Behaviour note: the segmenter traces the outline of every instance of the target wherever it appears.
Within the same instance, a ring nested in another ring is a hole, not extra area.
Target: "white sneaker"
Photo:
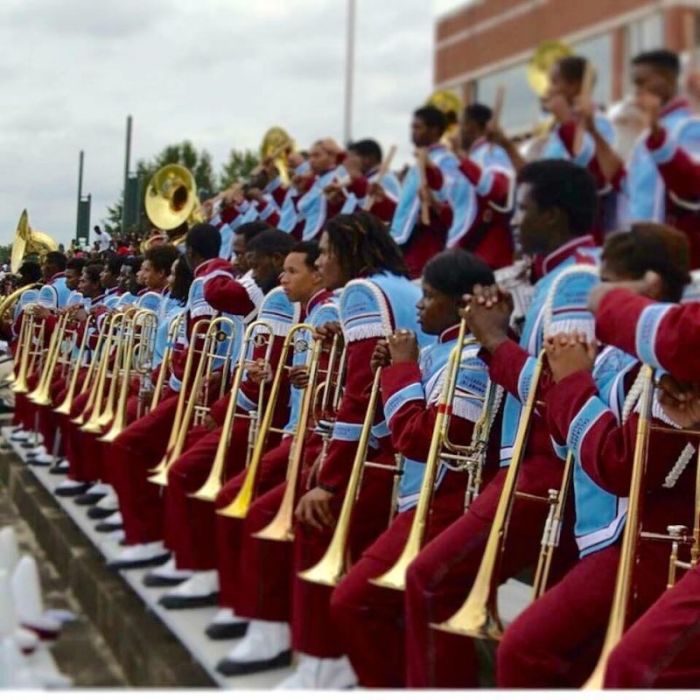
[[[53,456],[46,453],[37,455],[29,460],[33,466],[40,466],[44,467],[52,465],[54,461]]]
[[[59,461],[57,466],[61,469],[68,469],[70,465],[70,464],[67,458],[63,458]]]
[[[101,495],[106,496],[112,494],[113,496],[114,491],[111,485],[107,483],[97,482],[87,490],[85,494],[96,495]]]
[[[291,661],[291,635],[289,625],[285,623],[256,620],[250,620],[245,635],[229,654],[217,664],[216,670],[226,676],[243,675],[288,666]]]
[[[107,568],[114,570],[136,568],[140,568],[155,564],[160,564],[169,556],[169,552],[164,546],[163,541],[158,541],[149,543],[123,546],[115,557],[107,561]]]
[[[250,618],[244,618],[237,616],[233,610],[229,608],[220,608],[212,619],[210,624],[217,625],[234,624],[244,622],[248,622]]]
[[[10,440],[14,442],[22,442],[30,438],[32,434],[28,431],[21,429],[13,432],[10,437]]]
[[[111,541],[118,542],[122,541],[125,536],[125,532],[123,529],[119,529],[105,534],[105,538]]]
[[[320,658],[300,653],[298,665],[294,673],[275,687],[275,689],[346,689],[357,686],[357,677],[347,657],[333,658]]]
[[[115,493],[108,493],[99,500],[96,505],[103,509],[108,510],[116,510],[119,508],[119,504],[118,499]]]
[[[113,514],[109,516],[102,521],[103,522],[109,525],[123,525],[123,519],[121,513],[118,511]]]
[[[185,609],[203,607],[209,607],[217,604],[219,587],[218,574],[216,570],[196,571],[192,576],[173,588],[158,600],[159,604],[168,609]]]
[[[175,557],[173,555],[166,563],[151,570],[150,573],[158,577],[180,579],[193,577],[196,572],[192,570],[178,569],[176,565]]]

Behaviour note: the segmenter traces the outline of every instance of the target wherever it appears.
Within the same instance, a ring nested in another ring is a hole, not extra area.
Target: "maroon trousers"
[[[431,623],[444,621],[457,611],[468,595],[481,561],[507,471],[502,468],[472,504],[467,512],[425,547],[408,569],[406,587],[406,656],[407,686],[412,687],[460,688],[477,686],[477,665],[473,639],[463,636],[450,634],[432,628]],[[537,561],[547,505],[531,500],[517,499],[513,507],[503,561],[499,573],[501,583]],[[530,465],[523,464],[518,488],[527,492],[545,495],[549,489],[560,486],[562,465],[559,460],[538,455]],[[553,579],[576,559],[576,548],[570,523],[565,523],[562,538],[554,560],[552,575]]]
[[[587,680],[594,668],[601,650],[613,600],[620,550],[617,543],[597,552],[593,553],[580,560],[560,581],[534,602],[508,626],[497,651],[497,683],[500,688],[534,688],[579,687]],[[635,580],[636,584],[631,613],[634,617],[651,605],[664,589],[667,576],[668,547],[657,543],[641,543]]]
[[[334,624],[330,612],[330,601],[334,587],[307,582],[295,575],[293,583],[292,634],[292,646],[296,651],[320,658],[336,658],[343,655],[343,631]],[[371,468],[366,468],[361,490],[354,507],[348,538],[348,550],[352,561],[357,560],[361,554],[387,527],[390,518],[393,475],[390,471]],[[319,531],[299,523],[295,529],[294,550],[294,571],[298,573],[316,564],[324,556],[334,530],[330,528]],[[385,453],[368,459],[393,464],[393,453]],[[342,504],[340,495],[330,503],[337,514]]]
[[[379,688],[405,687],[404,592],[377,586],[369,581],[389,570],[403,550],[414,520],[415,509],[398,514],[388,529],[369,547],[331,595],[331,613],[337,629],[342,630],[342,643],[362,686]],[[426,542],[431,540],[464,513],[466,474],[448,471],[433,501],[426,534]]]
[[[163,539],[161,487],[148,482],[150,472],[164,456],[178,400],[177,394],[165,399],[152,411],[130,425],[121,433],[106,452],[108,473],[113,476],[113,486],[117,492],[124,525],[126,545],[143,544]]]
[[[671,589],[665,592],[644,615],[629,628],[609,658],[605,678],[605,688],[700,688],[700,570],[696,567],[691,570]]]

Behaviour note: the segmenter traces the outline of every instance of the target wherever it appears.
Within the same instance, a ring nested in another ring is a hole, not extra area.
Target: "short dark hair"
[[[107,269],[112,275],[118,275],[124,262],[123,256],[114,255],[110,255],[105,258],[104,265]]]
[[[239,225],[234,231],[235,235],[241,235],[244,237],[246,244],[261,232],[269,230],[273,227],[265,222],[260,220],[248,222]]]
[[[158,245],[148,249],[145,253],[144,259],[149,261],[154,268],[160,272],[169,273],[173,263],[178,257],[179,253],[175,247],[171,245]]]
[[[353,142],[348,146],[348,150],[356,153],[362,157],[370,158],[378,164],[382,161],[383,156],[381,147],[378,142],[373,139],[364,139]]]
[[[597,192],[595,180],[588,170],[569,161],[561,159],[544,159],[526,164],[518,175],[518,183],[531,185],[531,195],[539,209],[558,208],[566,215],[570,231],[580,236],[590,231],[597,212]]]
[[[187,301],[190,287],[194,277],[193,272],[188,264],[184,255],[180,255],[177,260],[177,264],[175,270],[173,282],[170,288],[170,297],[184,303]]]
[[[205,260],[212,259],[218,257],[221,246],[221,235],[218,229],[213,225],[204,223],[195,224],[187,233],[186,238],[186,246],[190,247],[193,251]]]
[[[51,251],[46,254],[45,259],[46,263],[53,266],[60,271],[64,271],[66,267],[67,261],[67,256],[63,253],[59,251]]]
[[[667,72],[676,78],[680,75],[680,60],[677,54],[667,49],[657,49],[638,53],[632,60],[632,65],[649,65],[659,70]]]
[[[66,269],[75,270],[79,275],[87,264],[86,259],[82,258],[72,258],[67,261],[66,265]]]
[[[134,272],[139,271],[143,258],[140,256],[127,256],[122,259],[122,266],[127,265],[125,266],[131,267]]]
[[[407,276],[407,270],[401,251],[383,223],[369,212],[359,210],[351,214],[340,214],[327,221],[326,230],[330,245],[346,278],[351,279],[387,271],[397,275]]]
[[[305,255],[305,263],[310,269],[315,269],[315,263],[320,253],[319,244],[315,241],[300,241],[295,244],[289,252],[292,253],[300,253]]]
[[[295,239],[287,233],[277,229],[271,228],[260,233],[247,243],[246,249],[246,253],[256,253],[264,255],[268,255],[281,254],[285,255],[290,252],[295,244]]]
[[[470,120],[478,124],[482,129],[485,128],[493,116],[493,112],[491,108],[486,105],[479,103],[472,103],[465,108],[464,115],[465,120]]]
[[[18,270],[18,274],[30,282],[38,282],[42,276],[41,267],[38,262],[31,260],[27,260],[21,264]]]
[[[459,248],[442,251],[430,259],[426,264],[422,272],[423,280],[436,290],[451,297],[460,297],[465,294],[471,294],[475,284],[490,285],[495,283],[493,271],[482,259],[472,253]]]
[[[422,121],[429,128],[437,130],[442,135],[447,127],[447,120],[445,114],[437,108],[431,105],[427,105],[419,108],[414,111],[414,116]]]
[[[562,77],[568,83],[582,83],[588,62],[585,57],[573,55],[575,56],[566,56],[558,60],[557,64]]]
[[[677,302],[681,299],[685,285],[690,282],[690,253],[688,240],[685,234],[670,226],[652,222],[639,222],[631,225],[629,230],[618,232],[607,237],[603,248],[602,257],[615,272],[629,275],[640,280],[647,270],[657,272],[662,278],[667,301]]]
[[[102,271],[102,266],[99,264],[89,264],[84,267],[83,273],[88,279],[91,283],[99,285],[100,281],[100,275]]]

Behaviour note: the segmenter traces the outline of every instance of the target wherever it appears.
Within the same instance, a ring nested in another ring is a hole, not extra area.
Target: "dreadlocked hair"
[[[367,211],[358,211],[351,214],[340,214],[329,220],[326,227],[330,247],[335,255],[346,279],[352,279],[369,276],[383,272],[388,272],[401,276],[408,276],[408,271],[400,249],[381,221]]]

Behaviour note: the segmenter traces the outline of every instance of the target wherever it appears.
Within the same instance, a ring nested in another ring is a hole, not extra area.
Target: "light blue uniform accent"
[[[329,171],[317,177],[310,189],[297,202],[298,217],[304,221],[304,227],[302,233],[302,241],[312,240],[318,236],[327,217],[327,201],[323,190],[335,180],[339,180],[346,176],[346,170],[340,165],[338,168]]]
[[[299,193],[294,186],[290,186],[285,196],[280,213],[280,220],[278,226],[280,230],[291,233],[297,225],[298,219],[297,207],[295,202],[295,198],[299,197]],[[304,175],[310,172],[310,166],[308,161],[305,161],[294,169],[294,175]]]
[[[386,172],[379,183],[387,194],[398,203],[401,195],[401,185],[395,174],[391,172]],[[367,197],[359,198],[353,193],[348,193],[346,200],[341,210],[341,214],[351,214],[357,209],[363,208]],[[375,180],[370,176],[369,181],[370,183]]]
[[[581,150],[576,156],[572,157],[559,136],[557,130],[553,130],[548,136],[542,151],[540,159],[560,159],[569,160],[583,167],[587,166],[593,158],[595,154],[595,146],[592,137],[586,132],[583,136]],[[615,137],[615,131],[611,120],[605,115],[599,112],[594,116],[596,128],[608,144],[613,145]]]
[[[229,223],[225,223],[219,230],[221,237],[221,244],[218,258],[219,257],[227,260],[231,259],[233,252],[233,245],[234,231]]]
[[[48,284],[43,285],[40,289],[38,294],[37,303],[44,307],[61,309],[65,307],[71,292],[68,288],[64,276],[55,279]]]
[[[656,354],[656,343],[658,331],[661,322],[668,311],[676,305],[668,303],[658,303],[647,306],[643,311],[637,323],[635,338],[636,353],[642,362],[656,368],[662,368]]]

